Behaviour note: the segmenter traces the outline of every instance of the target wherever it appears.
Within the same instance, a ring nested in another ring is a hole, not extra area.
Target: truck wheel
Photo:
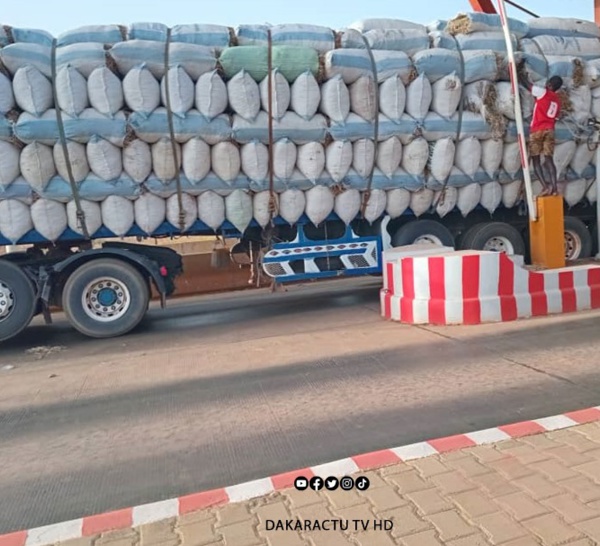
[[[592,256],[593,248],[593,239],[584,222],[578,218],[570,216],[564,216],[564,223],[565,251],[565,259],[569,261],[588,258]]]
[[[455,247],[454,239],[450,231],[444,225],[432,220],[416,220],[408,223],[401,227],[392,237],[392,247],[398,247],[421,243],[427,243],[441,245],[451,247]]]
[[[510,225],[502,222],[479,223],[469,229],[462,238],[460,245],[461,250],[477,250],[503,252],[510,255],[519,255],[524,256],[526,251],[525,242],[517,229]]]
[[[36,307],[36,298],[33,284],[19,267],[7,261],[0,260],[0,342],[15,336],[24,330],[30,323],[35,313]]]
[[[108,338],[123,335],[135,328],[142,320],[149,306],[150,294],[149,287],[143,276],[133,267],[121,261],[113,259],[98,259],[86,263],[74,271],[65,283],[62,300],[63,309],[69,321],[75,329],[87,336],[95,338]]]

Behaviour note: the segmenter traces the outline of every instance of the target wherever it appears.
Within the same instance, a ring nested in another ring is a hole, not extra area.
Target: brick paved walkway
[[[507,546],[562,545],[582,546],[600,544],[600,422],[595,422],[566,429],[462,450],[390,466],[366,473],[372,485],[366,492],[323,492],[287,490],[244,503],[228,505],[136,528],[63,543],[69,546],[218,546],[346,546],[434,546],[438,545],[465,546],[502,544]],[[295,531],[267,530],[267,521],[292,520],[349,520],[348,530]],[[392,520],[392,531],[373,530],[373,521]],[[355,530],[353,520],[369,521],[370,528]]]

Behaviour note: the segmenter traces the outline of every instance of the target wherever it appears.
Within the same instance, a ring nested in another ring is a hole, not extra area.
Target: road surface
[[[476,327],[415,327],[382,321],[379,314],[378,278],[293,287],[286,293],[247,292],[174,301],[168,310],[153,310],[136,333],[114,340],[89,340],[75,333],[59,314],[53,326],[32,325],[21,337],[1,347],[0,362],[0,533],[53,523],[82,516],[234,484],[374,450],[559,413],[600,404],[600,373],[598,369],[600,312]]]

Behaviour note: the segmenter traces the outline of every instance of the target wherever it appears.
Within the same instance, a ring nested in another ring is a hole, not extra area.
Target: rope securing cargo
[[[185,224],[185,212],[183,202],[182,189],[178,156],[177,144],[175,139],[175,135],[173,119],[173,113],[171,105],[169,74],[170,66],[170,59],[171,29],[169,26],[167,29],[165,44],[164,73],[163,79],[165,87],[166,108],[169,132],[173,156],[175,177],[177,189],[177,197],[179,209],[179,230],[184,232]]]
[[[53,39],[51,54],[51,79],[53,96],[59,135],[61,145],[73,198],[76,205],[76,212],[78,225],[82,232],[85,239],[89,240],[91,235],[88,230],[84,212],[82,208],[78,188],[74,178],[72,166],[68,148],[61,108],[59,103],[56,84],[57,78],[56,56],[57,44],[57,40]]]

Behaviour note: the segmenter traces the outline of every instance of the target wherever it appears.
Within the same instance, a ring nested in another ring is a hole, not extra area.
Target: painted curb
[[[293,471],[237,485],[128,508],[27,530],[0,535],[0,546],[46,546],[57,542],[88,537],[104,532],[135,527],[209,508],[248,500],[293,487],[296,476],[342,476],[375,469],[389,465],[486,444],[563,429],[600,420],[600,406],[554,416],[510,424],[479,431],[439,438],[404,446],[359,455],[320,465]]]
[[[544,271],[531,271],[523,267],[522,257],[497,252],[472,250],[448,252],[445,247],[438,247],[427,254],[407,250],[403,254],[384,252],[384,282],[380,295],[381,313],[384,318],[408,324],[463,325],[513,321],[520,319],[591,310],[600,308],[600,267],[595,265],[583,265]]]

